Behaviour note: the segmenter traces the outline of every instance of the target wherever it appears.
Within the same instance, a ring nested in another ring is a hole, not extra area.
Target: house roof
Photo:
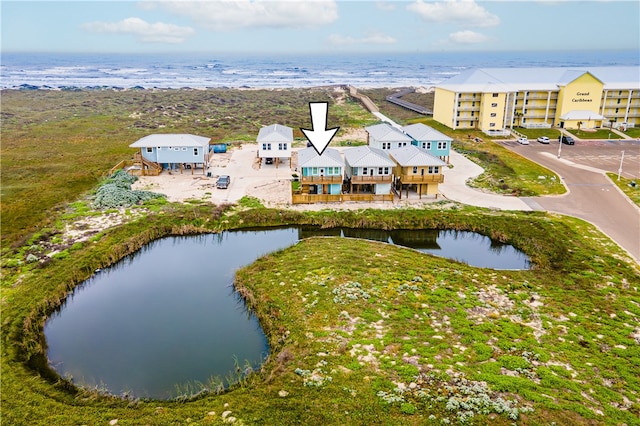
[[[403,131],[414,139],[418,141],[452,141],[453,139],[446,135],[436,130],[431,127],[427,126],[422,123],[417,123],[402,127]]]
[[[587,110],[573,110],[563,114],[560,118],[563,120],[604,120],[605,117],[595,112]]]
[[[401,167],[422,166],[444,166],[447,164],[438,158],[430,154],[425,150],[414,145],[409,145],[403,147],[390,150],[389,154]]]
[[[326,148],[320,157],[314,147],[308,147],[298,151],[298,164],[300,168],[307,167],[344,167],[344,163],[338,150],[331,148]]]
[[[382,123],[376,125],[365,127],[365,129],[369,134],[373,138],[378,141],[385,142],[397,141],[404,142],[402,141],[411,142],[411,138],[399,130],[386,123]]]
[[[189,147],[198,146],[205,147],[209,145],[210,138],[189,134],[152,134],[146,136],[131,144],[129,146],[134,148],[157,147]]]
[[[640,89],[640,67],[634,66],[620,66],[616,67],[574,67],[570,68],[554,67],[510,68],[489,68],[469,69],[445,81],[437,87],[456,92],[480,92],[484,93],[497,92],[512,92],[526,90],[549,90],[553,91],[587,73],[603,83],[605,90],[622,89]]]
[[[352,148],[343,151],[346,162],[350,167],[393,167],[395,164],[384,151],[368,146],[360,146]]]
[[[284,142],[293,142],[293,131],[290,127],[282,125],[276,124],[272,124],[274,125],[265,126],[260,129],[257,138],[257,142],[269,142],[273,143]]]

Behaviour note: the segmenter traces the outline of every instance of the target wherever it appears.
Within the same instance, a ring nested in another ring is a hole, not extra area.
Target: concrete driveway
[[[533,208],[556,212],[581,218],[595,225],[616,242],[638,261],[640,261],[640,209],[627,198],[605,175],[606,170],[617,174],[624,150],[624,158],[621,175],[630,178],[640,178],[640,142],[635,140],[615,141],[589,141],[579,140],[574,146],[562,145],[560,158],[558,158],[558,141],[553,141],[547,146],[532,140],[528,146],[509,141],[500,143],[517,153],[556,172],[561,178],[568,190],[566,195],[551,197],[536,197],[522,198]]]

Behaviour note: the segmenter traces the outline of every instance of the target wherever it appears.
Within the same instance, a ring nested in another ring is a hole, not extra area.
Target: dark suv
[[[561,142],[568,145],[574,145],[575,143],[574,139],[572,137],[563,135],[559,137],[559,142]]]
[[[220,189],[227,189],[230,183],[230,177],[226,175],[221,175],[218,179],[216,183],[216,187]]]

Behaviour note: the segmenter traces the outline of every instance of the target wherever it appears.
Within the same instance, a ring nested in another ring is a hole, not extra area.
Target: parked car
[[[227,175],[220,175],[216,183],[216,187],[220,189],[227,189],[230,184],[230,177]]]
[[[545,136],[540,136],[542,137],[538,137],[537,140],[540,143],[545,144],[549,144],[550,142],[549,138]]]
[[[564,144],[570,145],[574,145],[575,143],[574,139],[572,137],[563,135],[559,137],[559,142],[561,142]]]
[[[529,142],[527,137],[519,137],[517,141],[521,144],[524,145],[529,145]]]
[[[265,160],[265,164],[270,165],[268,164],[273,164],[273,158],[266,158]]]

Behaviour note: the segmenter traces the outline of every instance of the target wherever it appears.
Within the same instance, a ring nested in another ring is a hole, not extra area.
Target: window
[[[267,145],[268,144],[264,143],[262,145],[262,150],[266,150],[267,149]]]
[[[383,173],[383,169],[384,168],[380,167],[378,169],[378,175],[382,175]]]
[[[499,94],[498,93],[494,93],[493,92],[492,97],[494,97],[494,98],[499,96]]]
[[[278,145],[278,149],[281,150],[287,150],[287,143],[279,143]]]
[[[186,147],[182,147],[181,149],[182,151],[186,151],[189,149]]]
[[[429,166],[428,168],[428,172],[429,174],[433,174],[433,170],[434,166]]]
[[[385,175],[389,174],[389,168],[387,167],[384,168],[384,173]]]
[[[267,150],[271,150],[271,143],[267,143]]]
[[[621,103],[621,99],[619,97],[617,100],[617,104],[620,104]]]
[[[439,150],[443,150],[447,148],[447,142],[445,141],[442,141],[438,142],[438,148]]]
[[[472,107],[475,107],[475,102],[476,101],[472,102]]]
[[[318,168],[316,167],[314,167],[310,170],[312,170],[312,175],[318,175]]]
[[[193,148],[193,154],[194,156],[198,156],[199,154],[199,149],[197,148]]]
[[[514,103],[514,105],[517,105],[518,104],[518,100],[516,99]]]
[[[473,121],[470,121],[469,124],[469,126],[473,126]]]
[[[460,111],[457,111],[456,116],[459,117],[460,115]]]
[[[388,149],[392,148],[391,147],[391,143],[383,142],[382,144],[382,148],[383,150]]]
[[[499,105],[496,103],[491,103],[491,107],[496,107]]]
[[[363,168],[363,175],[367,175],[368,174],[368,170],[367,168]]]
[[[528,105],[529,101],[528,98],[525,102],[525,105]]]
[[[429,166],[428,169],[428,173],[431,174],[438,174],[439,172],[439,166]]]
[[[492,117],[496,117],[497,114],[495,113],[491,113],[490,116]]]
[[[497,125],[494,123],[490,123],[489,127],[490,125],[490,127],[494,127]]]
[[[153,152],[153,148],[151,147],[147,147],[146,150],[147,153],[151,153]]]
[[[619,108],[616,108],[615,111],[616,115],[619,111]]]
[[[460,107],[461,106],[461,102],[458,102],[457,105],[457,107]]]
[[[174,147],[174,149],[173,147],[174,151],[180,151],[180,147]]]
[[[459,126],[459,121],[456,121],[456,125],[455,123],[456,127]]]
[[[418,170],[417,166],[413,166],[412,172],[415,174],[417,174]]]
[[[473,117],[475,115],[475,111],[471,111],[471,116]]]

